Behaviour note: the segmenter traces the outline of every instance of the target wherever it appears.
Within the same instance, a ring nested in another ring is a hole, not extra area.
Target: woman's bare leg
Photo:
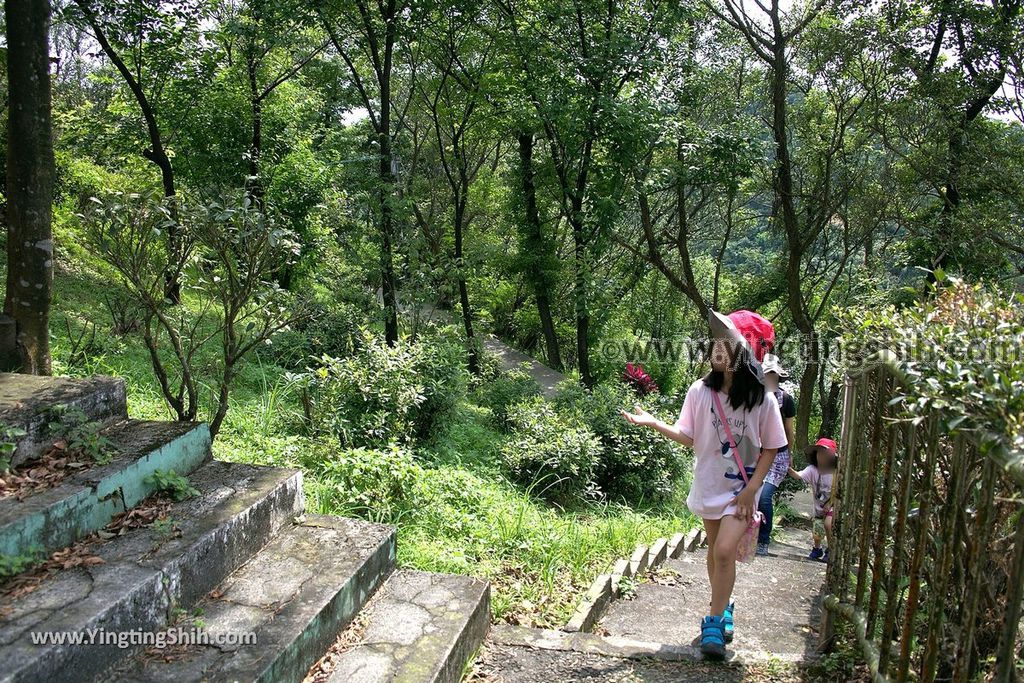
[[[745,532],[747,526],[746,522],[732,515],[720,519],[714,544],[709,543],[709,556],[713,555],[715,559],[709,561],[709,569],[713,565],[714,572],[711,578],[711,615],[722,615],[730,599],[735,583],[735,573],[736,551],[739,541]]]
[[[708,551],[706,555],[707,571],[710,585],[713,582],[715,570],[715,559],[712,550],[715,546],[716,541],[718,534],[721,520],[717,519],[703,519],[705,534],[707,537],[707,543]]]

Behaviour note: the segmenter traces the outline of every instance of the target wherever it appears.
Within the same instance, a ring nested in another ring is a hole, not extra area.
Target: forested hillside
[[[796,441],[838,435],[843,359],[838,344],[852,310],[914,309],[948,273],[998,291],[1021,291],[1024,260],[1024,7],[1019,0],[746,2],[491,0],[443,3],[399,0],[55,0],[50,31],[54,154],[54,294],[50,324],[54,374],[124,376],[135,416],[209,420],[218,458],[304,467],[311,508],[398,524],[400,562],[420,568],[486,575],[495,582],[495,618],[547,626],[564,622],[593,573],[637,544],[696,524],[681,503],[687,490],[688,452],[650,433],[631,430],[618,411],[638,401],[667,421],[675,420],[686,388],[703,372],[708,310],[755,309],[772,320],[797,401]],[[480,341],[490,333],[569,377],[547,403],[527,374],[502,374]],[[0,98],[10,108],[5,66]],[[4,150],[0,172],[17,163]],[[417,312],[441,309],[428,323]]]

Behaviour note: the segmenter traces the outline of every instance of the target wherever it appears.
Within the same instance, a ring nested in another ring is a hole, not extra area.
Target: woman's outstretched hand
[[[620,413],[624,416],[626,420],[632,424],[636,424],[644,426],[651,426],[655,424],[656,418],[650,414],[639,404],[635,404],[633,414],[620,409]]]

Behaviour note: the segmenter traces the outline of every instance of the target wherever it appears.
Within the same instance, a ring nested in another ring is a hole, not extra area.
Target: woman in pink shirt
[[[656,418],[637,405],[633,413],[623,412],[624,417],[632,423],[651,427],[668,438],[693,448],[695,455],[693,484],[687,498],[687,508],[702,518],[708,542],[707,569],[711,591],[710,613],[701,621],[701,652],[708,658],[725,659],[725,643],[732,641],[734,604],[730,599],[735,580],[737,546],[757,505],[760,488],[773,462],[776,450],[788,444],[778,402],[765,399],[764,373],[760,362],[774,344],[774,329],[770,322],[757,313],[741,310],[725,316],[713,311],[708,316],[714,342],[711,353],[712,372],[690,385],[676,423],[668,424]],[[732,435],[750,483],[745,483],[731,448],[728,430]]]

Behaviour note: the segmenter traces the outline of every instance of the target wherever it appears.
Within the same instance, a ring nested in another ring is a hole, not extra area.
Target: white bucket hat
[[[773,372],[777,374],[781,380],[789,378],[789,374],[782,366],[778,357],[772,354],[767,354],[764,359],[762,365],[765,374]]]

